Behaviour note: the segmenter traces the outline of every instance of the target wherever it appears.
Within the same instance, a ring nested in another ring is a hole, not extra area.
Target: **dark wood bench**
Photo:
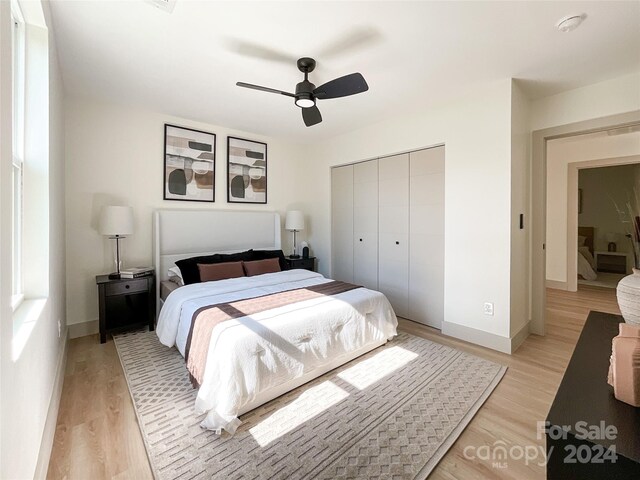
[[[597,312],[590,312],[547,418],[548,424],[546,433],[547,449],[547,476],[548,480],[595,479],[611,480],[624,479],[640,480],[640,409],[614,399],[613,387],[606,384],[613,337],[618,334],[619,323],[624,321],[621,316]],[[585,429],[598,434],[598,438],[583,438]],[[567,429],[562,426],[570,426],[566,434],[561,433]],[[593,431],[597,426],[598,432]]]

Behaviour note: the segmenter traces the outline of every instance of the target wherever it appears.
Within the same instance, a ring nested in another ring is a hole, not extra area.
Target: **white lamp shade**
[[[612,232],[605,234],[605,237],[608,242],[616,242],[617,240],[617,234]]]
[[[133,210],[131,207],[119,206],[104,206],[101,211],[99,226],[99,231],[102,235],[111,236],[121,236],[133,234],[134,230],[133,214]]]
[[[300,211],[289,211],[286,213],[285,228],[286,230],[291,231],[295,230],[299,231],[304,229],[304,214]]]

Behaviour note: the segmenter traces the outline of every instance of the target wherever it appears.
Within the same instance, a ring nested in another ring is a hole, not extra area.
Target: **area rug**
[[[503,377],[506,367],[437,343],[405,333],[400,334],[387,344],[280,397],[242,416],[242,424],[234,436],[226,434],[219,436],[198,426],[202,418],[194,412],[195,391],[190,384],[183,359],[177,350],[160,344],[154,332],[139,331],[120,335],[114,339],[126,377],[153,472],[157,479],[323,479],[372,478],[419,479],[426,478],[463,430]]]

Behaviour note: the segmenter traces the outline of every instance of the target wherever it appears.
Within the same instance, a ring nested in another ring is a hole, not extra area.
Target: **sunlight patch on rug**
[[[417,358],[419,354],[398,346],[393,346],[380,351],[339,373],[338,377],[344,380],[360,390],[363,390]]]
[[[289,432],[348,397],[348,393],[330,381],[325,381],[305,391],[295,400],[289,404],[277,410],[270,416],[249,430],[251,434],[262,448],[274,440]],[[315,400],[309,403],[310,398]]]

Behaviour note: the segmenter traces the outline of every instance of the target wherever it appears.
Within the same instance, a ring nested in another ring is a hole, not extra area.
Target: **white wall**
[[[18,358],[13,358],[13,329],[10,303],[11,287],[11,250],[10,246],[11,218],[11,113],[10,54],[10,14],[9,1],[0,3],[0,73],[0,136],[2,140],[0,150],[0,271],[0,363],[1,370],[0,478],[14,479],[33,478],[39,454],[47,461],[53,433],[49,429],[44,439],[45,423],[50,404],[57,404],[59,392],[54,391],[56,375],[61,364],[66,334],[64,327],[65,304],[64,197],[64,176],[63,89],[57,61],[53,33],[49,30],[49,114],[50,126],[48,147],[49,163],[48,200],[49,206],[49,267],[48,296],[44,310],[37,320]],[[48,4],[44,4],[45,16],[49,25]],[[58,333],[58,320],[63,325],[62,331]],[[46,445],[41,453],[41,444]]]
[[[511,270],[511,308],[510,337],[516,335],[530,321],[530,230],[531,226],[530,205],[530,130],[529,125],[530,103],[527,97],[520,87],[517,81],[512,81],[511,108],[511,212],[510,216],[511,226],[511,250],[510,254]],[[524,228],[520,229],[520,214],[524,214],[523,221]]]
[[[296,183],[309,178],[301,174],[305,148],[289,142],[172,117],[168,115],[80,98],[68,97],[66,105],[66,132],[67,160],[66,169],[67,255],[71,260],[67,267],[67,316],[72,336],[97,331],[98,303],[95,275],[114,271],[113,241],[99,235],[96,228],[99,212],[103,205],[128,205],[134,208],[135,222],[135,233],[121,242],[123,265],[152,265],[152,211],[161,208],[183,208],[234,209],[280,211],[283,219],[287,209],[299,207]],[[216,167],[215,204],[163,200],[163,163],[164,122],[216,133]],[[266,142],[268,146],[268,205],[240,205],[226,203],[226,135],[231,135]],[[284,253],[290,253],[291,232],[282,231]],[[313,222],[307,217],[307,224],[311,227]],[[303,240],[305,236],[303,231],[298,240]]]
[[[326,141],[316,147],[314,154],[306,159],[304,177],[313,182],[300,182],[305,188],[300,190],[301,206],[313,219],[312,229],[307,233],[309,240],[322,262],[320,271],[329,275],[330,241],[330,166],[421,148],[444,143],[446,148],[445,179],[445,321],[504,337],[510,335],[510,311],[511,157],[511,80],[504,80],[483,87],[449,105],[395,118]],[[483,302],[494,302],[496,314],[492,317],[483,315]]]
[[[532,101],[531,108],[531,130],[533,131],[601,117],[634,111],[640,109],[640,72],[557,94]]]
[[[626,163],[622,158],[626,157],[640,154],[640,133],[610,136],[606,135],[589,135],[548,141],[547,147],[547,242],[546,277],[548,281],[564,284],[569,280],[568,267],[568,247],[569,237],[574,228],[575,218],[569,218],[568,201],[575,201],[573,192],[569,198],[569,164],[582,164],[586,166],[595,160],[621,158],[617,163]]]

